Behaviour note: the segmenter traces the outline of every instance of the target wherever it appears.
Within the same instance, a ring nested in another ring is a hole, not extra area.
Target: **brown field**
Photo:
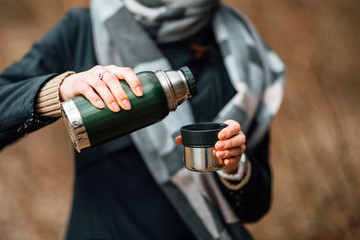
[[[360,235],[360,179],[357,175],[360,170],[360,162],[356,160],[360,153],[359,141],[360,129],[360,109],[358,105],[360,101],[360,24],[359,3],[354,0],[294,0],[290,1],[246,0],[239,1],[227,0],[229,4],[235,6],[251,19],[269,44],[285,63],[288,69],[284,101],[272,127],[271,161],[274,178],[273,204],[271,210],[261,221],[247,226],[256,239],[284,240],[351,239],[358,239]],[[24,239],[33,240],[63,239],[70,207],[73,173],[72,147],[61,120],[54,124],[38,131],[5,148],[0,153],[0,239],[13,240]],[[62,17],[64,11],[73,6],[88,4],[86,0],[19,0],[15,1],[0,0],[0,70],[22,57],[33,42],[37,40]]]

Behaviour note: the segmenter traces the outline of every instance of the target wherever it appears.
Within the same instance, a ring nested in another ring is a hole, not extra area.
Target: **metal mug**
[[[184,147],[184,164],[187,169],[191,171],[204,172],[221,170],[226,166],[220,163],[220,161],[213,153],[215,143],[219,140],[217,134],[223,129],[229,125],[227,125],[222,123],[206,122],[192,124],[184,126],[180,128],[183,143]]]

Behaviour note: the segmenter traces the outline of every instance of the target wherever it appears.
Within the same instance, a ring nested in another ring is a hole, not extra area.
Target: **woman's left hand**
[[[246,136],[241,130],[241,126],[237,121],[233,120],[227,120],[223,122],[229,126],[220,131],[218,135],[219,141],[215,145],[214,155],[221,160],[219,161],[227,166],[221,171],[227,173],[237,173],[238,166],[241,156],[245,152],[246,146],[245,147],[246,140]]]
[[[227,165],[222,171],[229,174],[237,172],[238,166],[240,159],[241,155],[245,152],[246,146],[245,147],[246,138],[245,134],[241,130],[241,126],[237,121],[233,120],[227,120],[223,122],[229,126],[220,131],[218,135],[219,141],[216,142],[215,147],[213,153],[217,158],[219,158],[221,163]],[[182,140],[181,136],[177,136],[175,140],[178,144],[182,144]]]

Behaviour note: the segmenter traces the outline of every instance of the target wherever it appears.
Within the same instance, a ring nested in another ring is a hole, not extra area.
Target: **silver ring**
[[[103,80],[104,75],[106,72],[107,71],[99,73],[98,78],[101,80]]]

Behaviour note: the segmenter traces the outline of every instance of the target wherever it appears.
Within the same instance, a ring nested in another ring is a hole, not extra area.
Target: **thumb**
[[[177,136],[175,139],[175,140],[177,144],[182,144],[180,145],[184,144],[182,142],[182,137],[181,136]]]

